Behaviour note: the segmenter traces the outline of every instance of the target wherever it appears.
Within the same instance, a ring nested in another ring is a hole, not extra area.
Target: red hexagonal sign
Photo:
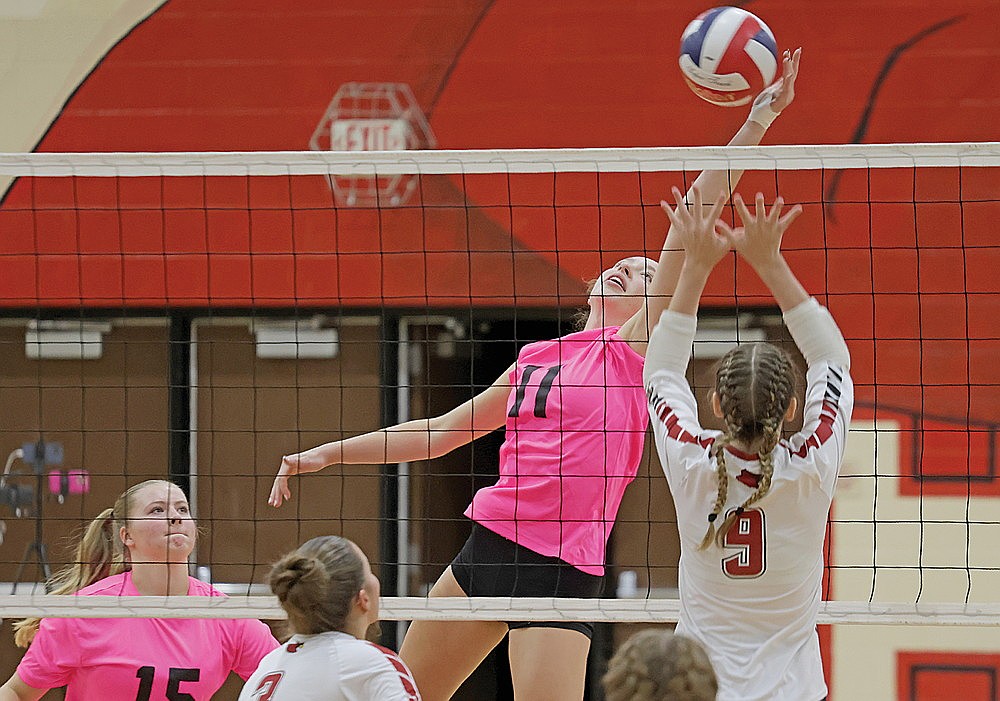
[[[352,83],[344,83],[337,91],[310,140],[311,150],[364,151],[408,150],[433,148],[436,143],[425,116],[408,85],[400,83]],[[328,177],[338,206],[379,207],[397,206],[406,202],[416,188],[418,175],[369,175],[347,176],[337,175]]]

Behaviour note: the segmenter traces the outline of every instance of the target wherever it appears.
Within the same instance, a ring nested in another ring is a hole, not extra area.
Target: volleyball
[[[725,106],[741,106],[749,102],[774,80],[778,65],[777,46],[773,33],[758,17],[741,8],[724,6],[711,9],[701,14],[688,25],[682,35],[679,63],[684,79],[696,95],[713,104]]]

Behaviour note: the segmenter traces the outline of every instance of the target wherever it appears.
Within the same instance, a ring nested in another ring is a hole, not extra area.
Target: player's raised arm
[[[683,374],[687,367],[695,324],[693,318],[697,313],[703,289],[713,268],[731,248],[731,230],[720,227],[718,218],[727,197],[720,192],[710,210],[704,206],[698,188],[692,189],[693,206],[689,208],[680,190],[676,187],[671,190],[677,207],[666,209],[674,233],[685,255],[675,292],[670,300],[669,310],[675,316],[682,315],[692,319],[683,321],[684,327],[689,327],[690,335],[667,328],[664,323],[659,323],[651,335],[644,370],[646,381],[659,369],[668,369]]]
[[[643,356],[646,352],[646,343],[661,314],[668,306],[679,277],[685,255],[672,225],[664,242],[656,269],[648,286],[644,306],[622,326],[620,335],[629,341],[633,348]],[[727,146],[754,146],[760,144],[767,129],[784,109],[793,101],[801,54],[801,48],[793,52],[785,51],[782,60],[782,77],[757,97],[745,122],[729,142]],[[686,196],[686,201],[691,203],[693,190],[697,187],[706,206],[711,206],[721,194],[728,198],[743,174],[742,170],[703,171],[695,180]],[[666,213],[671,206],[663,200],[660,205]]]
[[[782,312],[795,341],[810,367],[824,361],[839,365],[846,369],[850,368],[850,355],[842,334],[828,311],[811,298],[786,261],[781,251],[782,238],[786,230],[801,212],[801,205],[796,205],[782,216],[784,201],[779,195],[769,213],[766,208],[763,193],[757,193],[752,214],[738,194],[733,200],[743,225],[733,231],[723,222],[719,227],[726,229],[734,247],[751,266],[771,291]]]
[[[757,193],[754,204],[755,212],[751,213],[738,193],[734,198],[734,203],[743,225],[729,232],[735,248],[757,273],[769,288],[782,311],[787,312],[808,299],[809,295],[791,270],[781,252],[781,241],[786,230],[802,211],[801,205],[795,205],[782,216],[784,204],[783,198],[777,197],[769,213],[766,208],[763,193]],[[729,229],[724,223],[720,227]]]
[[[290,476],[318,471],[335,464],[380,464],[432,459],[445,454],[501,427],[505,421],[507,399],[510,391],[509,374],[511,368],[480,394],[445,414],[430,419],[418,419],[346,439],[330,442],[299,453],[284,456],[267,502],[276,507],[292,497],[288,484]]]
[[[754,101],[747,119],[727,145],[732,146],[755,146],[760,144],[767,130],[782,111],[793,101],[801,54],[801,47],[792,53],[787,50],[782,55],[782,76],[773,84],[764,90]],[[688,193],[689,198],[693,189],[698,187],[705,203],[713,202],[720,193],[731,195],[743,173],[742,170],[703,171],[695,180]]]

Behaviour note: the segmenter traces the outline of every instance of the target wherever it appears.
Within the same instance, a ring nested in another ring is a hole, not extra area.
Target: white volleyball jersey
[[[775,448],[772,484],[769,493],[740,516],[729,531],[724,546],[699,550],[718,493],[717,466],[710,449],[721,433],[700,427],[695,399],[681,369],[657,362],[653,338],[648,349],[646,383],[657,449],[676,507],[681,543],[679,582],[681,610],[677,631],[703,643],[719,678],[719,701],[816,701],[827,697],[816,626],[823,576],[823,547],[828,515],[843,454],[854,399],[846,345],[827,311],[813,301],[808,313],[817,308],[823,334],[832,333],[831,353],[806,353],[809,364],[802,430]],[[727,449],[728,495],[717,524],[755,491],[760,471],[757,457]],[[694,318],[676,319],[665,314],[658,329],[665,357],[686,363],[694,332]],[[805,325],[816,331],[817,317]]]
[[[263,658],[257,670],[247,681],[239,697],[239,701],[421,701],[411,672],[399,657],[391,650],[337,631],[314,635],[296,635]]]

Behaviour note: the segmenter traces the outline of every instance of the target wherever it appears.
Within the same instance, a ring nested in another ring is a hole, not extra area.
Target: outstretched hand
[[[280,507],[284,501],[291,499],[291,493],[289,487],[289,477],[298,473],[298,461],[294,459],[296,456],[283,456],[279,471],[273,483],[271,491],[268,500],[268,504],[273,507]]]
[[[727,199],[726,192],[720,193],[712,207],[703,204],[700,189],[696,187],[692,188],[693,206],[688,206],[682,193],[677,187],[672,187],[672,193],[677,206],[673,208],[665,201],[661,201],[661,206],[667,215],[686,254],[685,265],[694,265],[711,270],[720,259],[733,247],[726,232],[732,230],[718,228],[720,214]]]
[[[797,48],[794,53],[784,50],[782,60],[782,75],[776,83],[763,92],[766,93],[773,88],[771,95],[770,106],[772,110],[779,113],[793,101],[795,93],[795,83],[798,73],[801,54],[801,48]]]
[[[754,101],[751,110],[749,119],[760,124],[766,128],[793,100],[795,95],[795,83],[798,73],[801,54],[801,47],[791,53],[787,50],[783,51],[782,62],[782,74],[779,79],[760,93]]]
[[[300,453],[283,456],[278,473],[274,480],[268,500],[269,505],[275,507],[281,506],[283,502],[291,499],[291,492],[289,488],[289,477],[299,474],[316,471],[325,467],[316,458],[312,456],[311,451],[305,451]]]
[[[736,210],[744,226],[733,229],[724,222],[719,222],[717,227],[720,231],[740,254],[756,271],[781,258],[781,242],[784,233],[790,225],[802,212],[802,205],[795,205],[782,216],[783,200],[780,196],[775,200],[770,212],[767,211],[763,194],[758,192],[755,199],[755,213],[750,212],[740,195],[736,194],[733,199]]]

